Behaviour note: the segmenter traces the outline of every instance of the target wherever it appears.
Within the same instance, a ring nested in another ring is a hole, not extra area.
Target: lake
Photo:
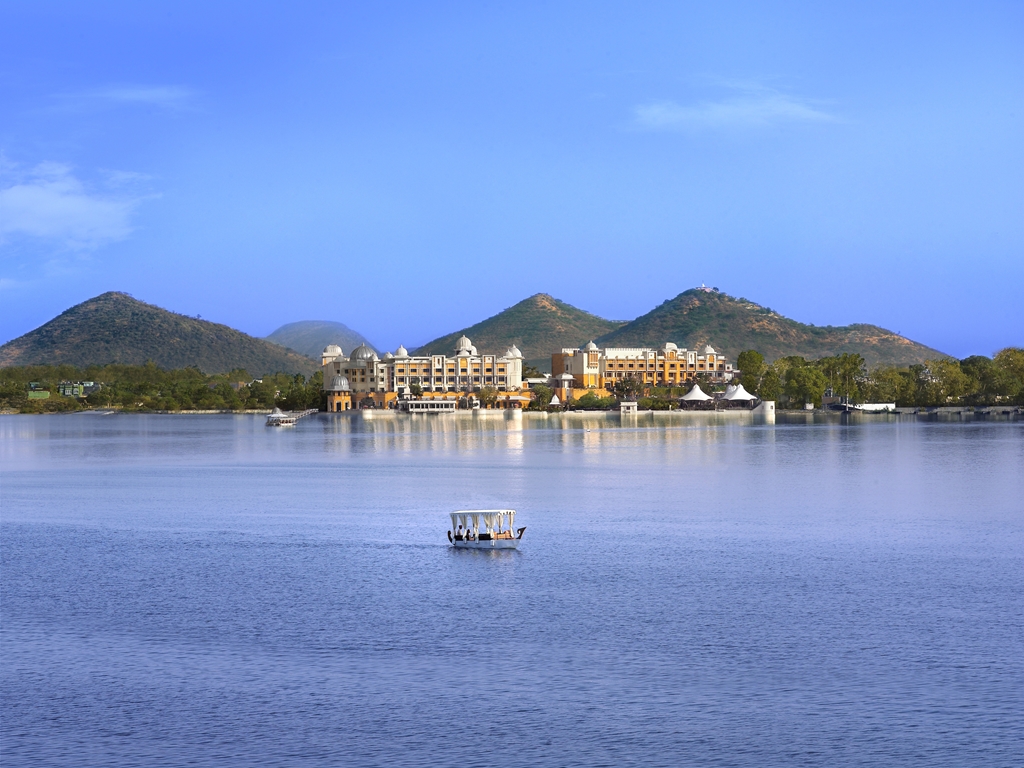
[[[286,429],[266,428],[260,416],[86,414],[0,417],[1,751],[3,766],[423,766],[1020,766],[1024,750],[1024,422],[779,414],[776,424],[755,423],[749,416],[655,414],[622,423],[618,415],[554,416],[492,413],[424,416],[319,414]],[[517,552],[454,551],[448,544],[449,510],[512,506],[527,531]]]

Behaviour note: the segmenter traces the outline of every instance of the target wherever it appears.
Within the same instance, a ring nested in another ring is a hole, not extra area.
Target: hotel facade
[[[414,385],[421,389],[420,398],[456,400],[488,386],[498,391],[497,407],[521,408],[530,398],[519,396],[522,387],[523,355],[514,344],[504,355],[481,355],[465,335],[457,341],[453,356],[440,355],[412,356],[403,346],[380,357],[366,345],[361,345],[346,357],[340,347],[331,344],[323,351],[322,370],[329,411],[336,412],[362,407],[395,408],[403,395],[408,395]]]
[[[682,349],[673,343],[666,343],[661,349],[645,348],[599,348],[593,341],[582,348],[566,348],[552,355],[552,377],[561,400],[579,397],[587,390],[604,389],[611,393],[616,381],[632,377],[649,387],[678,387],[687,385],[700,377],[715,383],[725,383],[733,378],[733,365],[710,346],[705,346],[702,351]]]

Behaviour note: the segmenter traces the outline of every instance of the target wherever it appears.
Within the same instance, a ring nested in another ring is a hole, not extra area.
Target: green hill
[[[693,349],[709,344],[732,360],[744,349],[757,349],[769,360],[792,355],[815,358],[843,353],[859,353],[869,365],[890,364],[906,365],[946,356],[940,352],[877,326],[864,324],[820,327],[797,322],[745,299],[737,299],[721,292],[691,289],[662,304],[650,312],[596,340],[601,346],[660,346],[668,341]]]
[[[269,341],[288,348],[314,359],[319,359],[325,347],[331,344],[339,345],[347,355],[362,343],[378,351],[363,335],[339,322],[329,321],[299,321],[283,325],[265,338]]]
[[[39,328],[0,346],[0,366],[49,365],[69,364],[79,367],[112,363],[143,364],[150,360],[161,368],[170,369],[194,366],[211,375],[242,367],[254,376],[278,372],[311,374],[318,366],[317,362],[270,342],[250,336],[227,326],[181,315],[139,301],[125,293],[109,292],[72,307]]]
[[[527,362],[535,365],[542,364],[546,370],[550,364],[550,355],[564,347],[577,346],[619,327],[623,323],[604,319],[579,309],[545,294],[536,294],[484,321],[434,340],[416,350],[415,354],[451,354],[459,337],[464,334],[469,337],[482,354],[502,354],[513,344],[518,346]]]

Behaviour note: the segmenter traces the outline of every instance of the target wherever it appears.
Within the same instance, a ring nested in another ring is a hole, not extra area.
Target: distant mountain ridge
[[[362,344],[378,351],[362,334],[339,322],[310,320],[293,322],[282,326],[266,337],[266,340],[288,348],[314,359],[319,359],[325,347],[332,344],[340,346],[346,354]]]
[[[71,364],[77,367],[114,363],[140,365],[150,361],[166,369],[194,366],[209,374],[222,373],[241,368],[256,376],[278,372],[311,374],[319,366],[314,360],[268,341],[250,336],[227,326],[175,313],[137,300],[126,293],[108,292],[74,306],[40,327],[0,346],[0,366],[49,365]]]
[[[753,302],[716,291],[697,288],[685,291],[642,316],[597,339],[598,344],[604,346],[659,346],[668,341],[693,349],[708,344],[734,361],[740,352],[749,349],[759,350],[769,361],[792,355],[815,358],[845,353],[859,353],[869,366],[884,364],[906,365],[947,356],[940,352],[875,325],[821,326],[808,325],[785,317]]]
[[[481,322],[431,341],[415,350],[415,354],[452,354],[457,340],[462,335],[467,335],[482,354],[501,354],[514,344],[518,346],[527,362],[535,364],[539,362],[550,363],[550,355],[564,347],[579,345],[622,326],[622,322],[608,320],[570,305],[547,294],[538,293]]]
[[[870,367],[882,364],[908,365],[946,356],[941,352],[874,325],[815,326],[792,320],[756,303],[712,290],[689,289],[629,323],[607,320],[544,294],[536,294],[481,322],[439,338],[415,350],[419,354],[452,354],[459,335],[467,334],[482,353],[500,354],[515,343],[528,363],[547,369],[552,353],[594,340],[601,346],[658,347],[669,341],[693,349],[709,344],[734,361],[741,351],[754,348],[771,360],[792,355],[815,358],[848,352],[861,354]],[[220,373],[243,367],[252,375],[280,372],[309,374],[317,368],[321,349],[334,342],[349,353],[366,338],[342,324],[328,321],[301,321],[280,327],[268,340],[255,338],[229,327],[164,310],[123,293],[109,292],[72,307],[37,329],[0,346],[0,366],[70,364],[79,367],[112,363],[142,364],[150,360],[164,368],[197,367],[207,373]],[[277,344],[280,339],[308,351],[309,357]]]

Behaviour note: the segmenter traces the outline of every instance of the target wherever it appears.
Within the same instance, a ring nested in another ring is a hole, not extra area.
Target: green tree
[[[271,377],[267,376],[261,380],[252,382],[249,387],[250,393],[248,401],[250,407],[261,409],[274,408],[276,401],[276,396],[277,388]]]
[[[487,408],[492,408],[497,401],[498,397],[498,391],[494,387],[488,386],[483,386],[477,395],[482,407]]]
[[[641,380],[633,376],[629,376],[624,378],[616,380],[613,386],[613,393],[621,400],[636,400],[644,391],[644,385]]]
[[[1016,382],[1010,385],[1009,391],[1016,390],[1013,394],[1006,395],[1018,403],[1024,403],[1024,348],[1014,347],[1009,347],[1001,350],[994,356],[993,362]]]
[[[974,382],[961,368],[959,361],[950,358],[926,361],[927,377],[925,388],[926,404],[933,405],[945,405],[971,393]]]
[[[524,363],[522,373],[522,379],[533,378],[542,378],[544,375],[539,369],[532,365],[529,365]]]
[[[534,409],[541,409],[545,408],[549,405],[554,393],[553,389],[544,385],[536,385],[529,390],[533,393],[533,399],[528,407]]]
[[[749,390],[758,396],[761,400],[779,401],[782,395],[783,383],[783,379],[777,367],[773,365],[768,366],[761,379],[761,383],[756,391]]]
[[[861,387],[861,394],[865,402],[895,403],[899,405],[909,405],[913,404],[915,389],[913,378],[908,370],[902,370],[893,366],[882,366],[871,372],[866,378]]]
[[[612,407],[615,403],[615,399],[611,397],[604,398],[600,397],[594,392],[588,392],[572,402],[572,407],[586,410],[605,409]]]
[[[791,401],[807,404],[811,403],[820,408],[823,395],[828,383],[826,376],[818,367],[802,365],[790,368],[786,377],[785,392]]]
[[[860,396],[859,385],[865,378],[864,367],[864,361],[861,355],[854,353],[842,353],[844,354],[818,359],[815,364],[823,373],[828,381],[828,387],[834,395],[848,398],[852,402],[858,401]]]
[[[978,404],[982,403],[991,404],[1004,400],[1010,400],[1017,396],[1024,385],[1014,374],[1012,369],[999,365],[996,361],[984,356],[972,356],[960,361],[961,370],[972,380],[973,401]]]
[[[1008,347],[998,351],[994,357],[994,362],[998,365],[1010,371],[1019,379],[1024,380],[1024,348],[1014,347]]]
[[[410,384],[409,386],[410,394],[415,397],[420,397],[423,391],[421,385],[417,384]]]
[[[737,365],[741,373],[740,381],[746,390],[752,393],[757,393],[761,386],[762,378],[768,367],[763,356],[755,350],[747,350],[740,353],[737,359]]]

